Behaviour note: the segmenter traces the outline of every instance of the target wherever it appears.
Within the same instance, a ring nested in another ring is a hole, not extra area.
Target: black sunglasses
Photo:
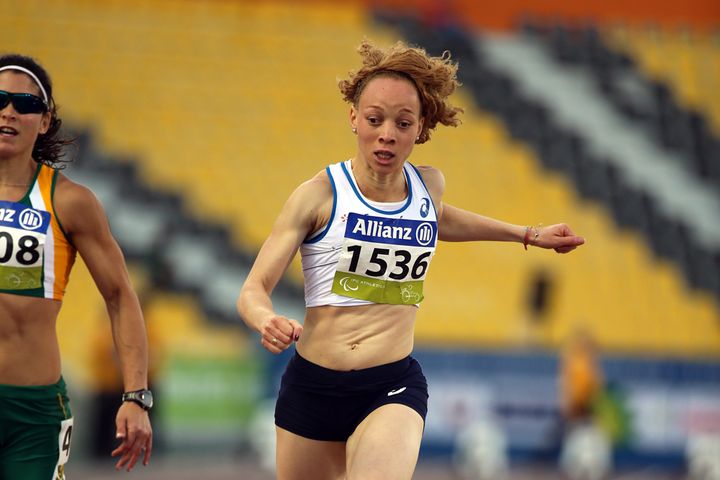
[[[0,110],[4,109],[11,101],[15,110],[20,114],[37,114],[47,112],[47,106],[42,99],[34,95],[26,93],[11,93],[6,91],[0,90]]]

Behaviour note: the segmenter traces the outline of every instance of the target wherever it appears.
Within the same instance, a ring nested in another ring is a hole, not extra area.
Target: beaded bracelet
[[[540,227],[542,226],[542,222],[536,227],[526,226],[523,242],[524,249],[527,250],[528,244],[530,244],[530,234],[531,230],[535,230],[532,241],[535,243],[539,237],[540,233]]]
[[[529,235],[532,227],[530,226],[526,226],[523,240],[523,246],[526,251],[527,249],[527,248],[529,241]]]

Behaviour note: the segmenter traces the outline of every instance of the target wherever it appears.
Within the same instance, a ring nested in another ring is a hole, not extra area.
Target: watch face
[[[148,390],[139,393],[139,397],[143,404],[144,404],[148,407],[146,408],[151,408],[153,405],[153,398],[152,393]]]

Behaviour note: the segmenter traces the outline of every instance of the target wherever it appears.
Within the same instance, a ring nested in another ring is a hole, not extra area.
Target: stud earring
[[[355,134],[357,134],[357,129],[356,127],[352,127],[352,132]]]

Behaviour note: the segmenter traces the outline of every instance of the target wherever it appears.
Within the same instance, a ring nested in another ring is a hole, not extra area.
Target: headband
[[[38,78],[33,72],[26,68],[20,66],[14,65],[9,65],[0,67],[0,72],[7,70],[15,70],[20,71],[28,75],[35,81],[39,88],[42,93],[45,103],[45,104],[49,106],[49,102],[47,94],[45,89],[42,84]]]

